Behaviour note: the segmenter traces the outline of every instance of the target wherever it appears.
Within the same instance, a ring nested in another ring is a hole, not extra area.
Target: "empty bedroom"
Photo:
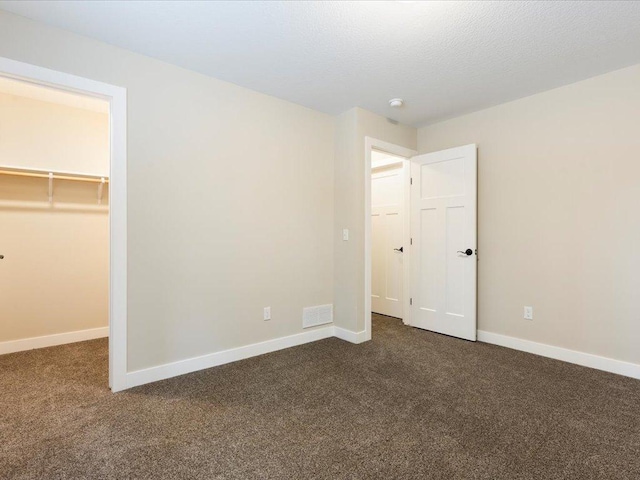
[[[640,480],[640,249],[640,1],[0,1],[0,479],[603,479]]]

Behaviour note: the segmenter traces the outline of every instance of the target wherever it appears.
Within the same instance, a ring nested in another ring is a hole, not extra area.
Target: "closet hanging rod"
[[[61,180],[82,181],[96,183],[109,183],[108,177],[87,175],[80,174],[76,175],[62,174],[51,172],[53,175],[52,179]],[[42,170],[14,170],[0,169],[0,175],[8,175],[29,177],[44,178],[49,179],[49,172]]]

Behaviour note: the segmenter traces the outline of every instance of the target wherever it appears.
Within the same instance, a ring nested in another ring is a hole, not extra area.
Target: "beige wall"
[[[54,207],[48,207],[47,179],[1,177],[0,182],[0,251],[6,258],[0,261],[0,342],[29,338],[108,326],[108,218],[107,191],[102,206],[97,206],[95,184],[75,182],[56,182],[54,189]]]
[[[109,176],[109,159],[108,138],[109,122],[107,113],[101,113],[3,93],[0,86],[0,165],[58,171],[65,171]]]
[[[476,142],[479,150],[479,305],[479,329],[640,364],[640,304],[637,299],[640,282],[640,214],[640,69],[639,65],[420,129],[418,137],[419,151],[423,153]],[[534,321],[527,321],[523,318],[523,305],[534,306]]]
[[[335,180],[334,264],[335,268],[334,279],[335,325],[358,333],[364,329],[364,242],[365,208],[364,204],[365,160],[365,137],[370,137],[415,150],[417,132],[415,128],[392,122],[385,118],[359,108],[354,108],[338,117],[336,127]],[[349,241],[342,241],[342,231],[346,227],[351,232]]]
[[[86,77],[127,88],[128,108],[128,370],[131,371],[302,332],[302,307],[333,302],[333,194],[334,120],[330,116],[26,19],[0,11],[0,56]],[[271,305],[272,321],[262,321],[262,308]]]
[[[54,181],[54,204],[48,205],[48,180],[7,176],[0,176],[0,253],[6,257],[0,264],[0,342],[108,326],[108,193],[105,188],[102,207],[97,205],[97,188],[95,184],[61,181]],[[108,172],[109,152],[108,115],[0,93],[0,166],[8,166],[94,173]]]

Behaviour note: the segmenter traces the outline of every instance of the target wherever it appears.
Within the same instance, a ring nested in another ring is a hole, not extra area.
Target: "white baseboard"
[[[217,366],[268,353],[316,341],[334,336],[334,326],[329,326],[289,336],[222,351],[135,371],[127,373],[126,388],[130,388],[157,381]]]
[[[354,332],[353,331],[338,327],[334,327],[335,331],[334,336],[340,339],[347,341],[351,343],[358,344],[367,341],[366,335],[366,331]]]
[[[365,331],[355,332],[331,325],[293,335],[214,353],[127,373],[126,378],[126,388],[129,388],[193,372],[280,350],[331,337],[335,337],[354,343],[361,343],[366,341]],[[52,335],[4,342],[0,342],[0,354],[4,354],[71,343],[105,337],[109,337],[109,327],[98,328]]]
[[[478,340],[482,342],[493,344],[534,354],[567,362],[609,372],[634,378],[640,379],[640,365],[591,354],[526,340],[485,331],[478,330]]]
[[[70,332],[30,338],[0,342],[0,355],[35,349],[60,345],[82,341],[95,339],[109,336],[109,327],[101,327],[90,329]]]

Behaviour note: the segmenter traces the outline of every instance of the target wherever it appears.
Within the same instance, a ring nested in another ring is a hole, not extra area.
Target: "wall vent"
[[[333,304],[323,305],[303,308],[303,328],[307,328],[320,325],[331,323],[333,322]]]

